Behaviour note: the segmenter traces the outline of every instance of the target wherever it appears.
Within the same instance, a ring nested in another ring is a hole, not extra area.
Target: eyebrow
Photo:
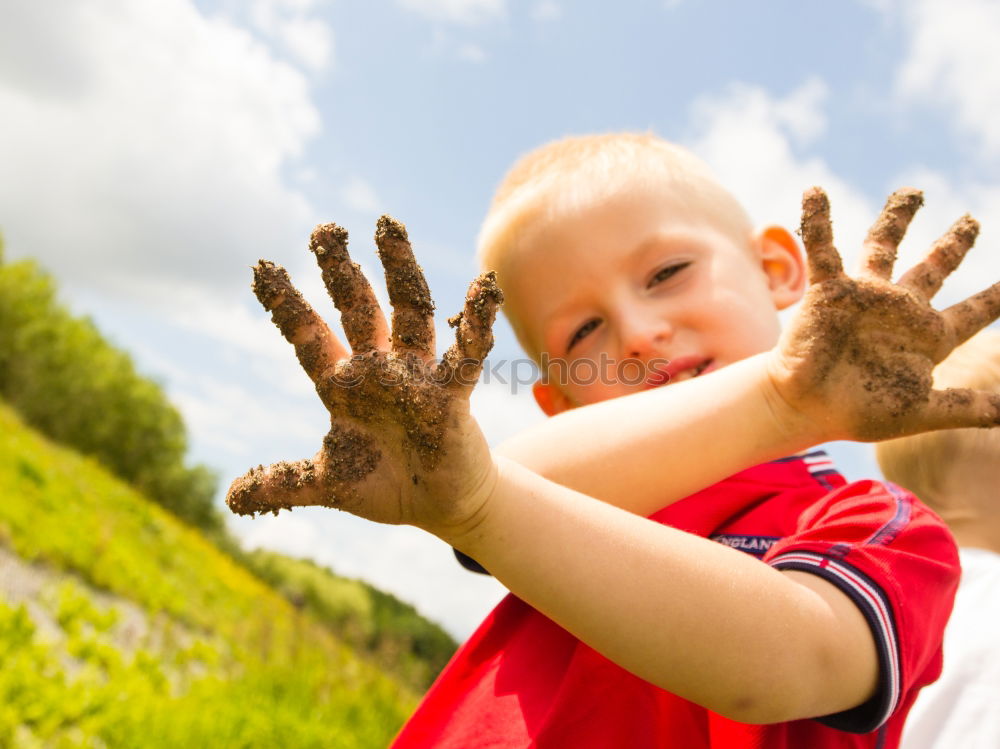
[[[683,230],[674,232],[664,231],[657,232],[648,236],[637,244],[634,251],[630,254],[630,258],[638,257],[654,250],[682,243],[689,247],[700,246],[704,244],[693,234]]]

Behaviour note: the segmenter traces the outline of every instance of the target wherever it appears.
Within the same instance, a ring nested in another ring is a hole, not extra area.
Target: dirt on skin
[[[377,469],[384,456],[378,442],[403,444],[401,457],[417,484],[420,471],[433,470],[445,453],[445,430],[455,426],[451,417],[455,399],[464,396],[454,385],[473,386],[493,342],[492,324],[503,297],[493,273],[483,274],[471,284],[463,312],[451,319],[457,338],[438,365],[433,363],[433,303],[421,268],[416,263],[403,224],[385,215],[379,220],[375,238],[385,271],[393,315],[391,351],[378,350],[377,343],[385,321],[368,280],[347,253],[347,232],[335,224],[319,225],[311,236],[310,247],[319,263],[327,289],[341,314],[342,324],[355,356],[334,363],[327,360],[330,331],[293,286],[283,268],[263,259],[254,270],[253,290],[285,338],[296,345],[296,353],[334,420],[317,459],[258,466],[231,484],[226,503],[237,513],[275,512],[297,505],[349,506],[357,495],[356,487]],[[341,423],[344,416],[354,420],[361,429]]]
[[[481,364],[491,349],[494,342],[492,326],[498,308],[503,304],[504,296],[498,284],[496,271],[490,270],[477,277],[470,286],[463,311],[448,319],[448,325],[456,330],[456,342],[445,354],[443,363],[454,375],[454,379],[460,384],[473,385],[479,374],[479,369],[475,368],[474,377],[470,382],[464,371],[468,361]]]
[[[312,379],[332,363],[328,361],[329,339],[329,330],[297,289],[293,286],[286,270],[273,262],[261,259],[253,269],[252,290],[266,310],[270,311],[272,320],[286,339],[295,346],[296,354],[303,368]]]
[[[900,288],[896,299],[886,299],[886,290],[862,279],[852,279],[844,275],[839,255],[834,248],[828,198],[821,190],[813,189],[804,196],[800,233],[807,249],[812,285],[807,291],[811,306],[800,332],[800,341],[812,362],[811,387],[819,387],[828,377],[833,368],[845,360],[861,372],[861,385],[878,404],[872,413],[888,414],[894,420],[927,401],[930,384],[930,372],[919,374],[910,361],[891,356],[897,352],[858,345],[856,320],[858,311],[877,311],[888,327],[941,328],[941,322],[930,308],[922,309],[912,304],[906,292]],[[922,194],[913,190],[902,190],[890,196],[885,208],[868,234],[866,266],[879,277],[887,277],[891,272],[897,246],[912,216],[922,203]],[[879,426],[873,422],[861,430],[866,432]]]
[[[934,310],[927,302],[949,273],[956,268],[976,238],[978,224],[969,216],[962,217],[935,244],[927,258],[901,279],[899,285],[887,286],[899,244],[914,214],[923,203],[921,192],[907,188],[891,195],[865,241],[865,266],[871,276],[852,279],[843,274],[840,258],[833,246],[828,201],[823,191],[815,188],[804,195],[801,234],[807,249],[810,278],[808,312],[796,336],[796,346],[811,363],[809,387],[820,387],[835,366],[845,361],[860,373],[860,384],[870,395],[871,406],[863,424],[856,425],[856,439],[883,439],[930,401],[933,366],[945,356],[954,344],[992,319],[999,303],[996,292],[983,292],[981,304],[975,297],[971,304],[953,306],[945,315]],[[942,393],[934,407],[955,416],[964,416],[975,399],[969,392],[950,390]],[[893,331],[922,331],[925,349],[919,353],[892,340]],[[1000,397],[992,399],[989,413],[979,415],[985,425],[1000,420]],[[864,345],[860,344],[859,318],[864,320]]]
[[[866,260],[867,269],[882,278],[889,278],[896,260],[897,250],[913,217],[924,201],[922,192],[911,188],[903,188],[890,195],[881,213],[869,231],[865,244],[869,251]]]
[[[959,266],[966,254],[973,245],[978,235],[980,227],[978,222],[966,213],[934,245],[925,261],[903,276],[900,282],[907,282],[916,292],[929,299],[939,290],[946,276]]]
[[[422,270],[415,260],[404,224],[384,214],[378,219],[375,237],[379,257],[385,270],[386,285],[393,310],[392,321],[392,344],[394,350],[407,349],[432,354],[434,345],[433,312],[435,308]]]
[[[242,515],[253,515],[258,512],[271,512],[276,514],[279,509],[291,509],[293,505],[289,500],[301,489],[315,485],[319,477],[316,465],[311,459],[292,462],[280,461],[267,467],[259,465],[232,483],[227,495],[226,501],[231,510]]]
[[[337,224],[330,223],[317,226],[310,238],[310,249],[314,254],[321,269],[322,278],[331,298],[341,315],[341,323],[350,346],[355,353],[363,353],[375,348],[380,334],[384,332],[384,320],[373,290],[358,264],[352,261],[347,250],[348,232]]]

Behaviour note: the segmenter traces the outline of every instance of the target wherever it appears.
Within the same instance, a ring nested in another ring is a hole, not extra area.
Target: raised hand
[[[255,468],[231,484],[226,502],[235,513],[250,514],[306,505],[332,506],[381,523],[408,523],[439,531],[461,526],[472,518],[496,471],[489,449],[469,411],[468,399],[493,341],[491,326],[503,297],[492,273],[480,275],[470,286],[463,311],[448,321],[456,330],[456,341],[440,360],[435,359],[433,305],[423,273],[415,260],[404,226],[386,215],[379,220],[375,237],[393,311],[390,329],[369,283],[347,252],[347,231],[334,224],[321,225],[313,232],[310,247],[320,266],[324,283],[341,315],[349,352],[292,284],[284,268],[262,259],[254,269],[253,291],[295,351],[331,416],[331,429],[313,458]]]
[[[858,277],[846,276],[833,241],[828,198],[820,188],[813,188],[804,194],[801,233],[807,255],[809,283],[802,309],[783,336],[771,368],[772,379],[783,401],[798,413],[821,424],[827,439],[875,441],[933,429],[1000,426],[1000,395],[963,389],[933,390],[932,370],[950,351],[1000,315],[1000,283],[942,311],[935,310],[929,302],[974,243],[980,226],[970,216],[961,217],[933,246],[925,258],[895,283],[890,282],[899,242],[924,199],[918,190],[902,189],[892,194],[867,236]]]

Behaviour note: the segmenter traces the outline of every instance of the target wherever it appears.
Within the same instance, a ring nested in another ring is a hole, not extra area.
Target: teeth
[[[670,377],[669,382],[674,383],[684,381],[699,376],[707,367],[710,362],[709,361],[705,361],[695,367],[684,370]]]

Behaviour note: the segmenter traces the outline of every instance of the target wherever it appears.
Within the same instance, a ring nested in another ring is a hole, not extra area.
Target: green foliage
[[[11,409],[0,406],[0,540],[23,557],[72,574],[65,583],[49,586],[39,600],[58,636],[41,632],[36,613],[0,602],[0,746],[24,747],[385,747],[415,703],[413,693],[353,654],[313,617],[298,610],[192,529],[112,477],[93,460],[84,459],[26,429]],[[93,585],[140,606],[148,632],[138,639],[125,637],[127,615],[97,597]]]
[[[220,530],[223,520],[213,504],[217,480],[206,466],[185,466],[187,439],[182,419],[159,385],[137,373],[130,357],[110,344],[89,320],[74,317],[57,301],[54,280],[30,260],[0,266],[0,396],[16,408],[30,424],[57,440],[91,456],[179,516],[202,528]]]
[[[238,679],[168,674],[159,656],[143,649],[129,655],[100,635],[75,618],[67,619],[64,643],[40,638],[24,606],[14,608],[0,602],[0,746],[91,746],[169,748],[184,746],[250,747],[383,747],[401,722],[397,694],[386,683],[330,670],[327,664],[303,656],[276,663],[248,658]]]
[[[328,625],[347,642],[374,659],[382,668],[399,676],[408,684],[420,690],[427,688],[455,651],[456,643],[441,627],[425,619],[410,605],[359,580],[343,578],[309,560],[294,559],[272,552],[259,550],[247,555],[246,565],[292,602]]]

